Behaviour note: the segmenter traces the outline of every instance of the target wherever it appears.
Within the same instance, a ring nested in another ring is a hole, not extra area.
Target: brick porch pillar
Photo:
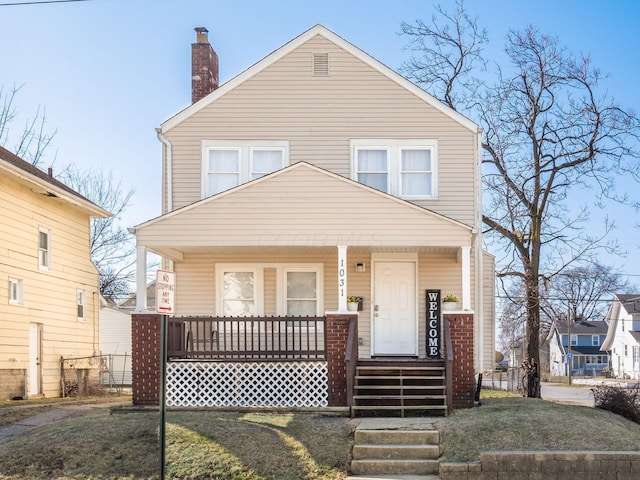
[[[474,355],[474,314],[463,314],[455,313],[449,314],[445,312],[444,315],[449,321],[454,358],[452,367],[453,405],[453,409],[468,408],[473,407],[475,394]]]
[[[132,387],[133,405],[159,405],[160,361],[160,326],[161,322],[159,314],[132,314]]]
[[[328,406],[347,406],[347,371],[345,360],[350,321],[354,319],[357,325],[358,314],[326,313],[326,333],[327,355],[328,381]],[[354,336],[357,340],[357,327]],[[357,350],[355,354],[354,362],[357,359]]]

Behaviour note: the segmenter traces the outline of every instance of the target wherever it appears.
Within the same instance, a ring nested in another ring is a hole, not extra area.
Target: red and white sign
[[[168,271],[158,270],[156,274],[156,312],[160,314],[170,315],[174,314],[175,298],[175,273]]]

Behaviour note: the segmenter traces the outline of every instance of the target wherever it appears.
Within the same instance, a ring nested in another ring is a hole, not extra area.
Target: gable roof
[[[595,335],[606,334],[608,330],[608,324],[604,321],[576,321],[571,324],[570,331],[571,335],[577,335],[581,334],[586,335]],[[568,333],[568,326],[564,323],[556,323],[556,327],[559,333],[564,334]]]
[[[197,102],[191,105],[161,124],[161,132],[165,133],[192,115],[204,108],[257,74],[300,46],[316,36],[320,35],[356,57],[402,87],[408,90],[429,105],[433,107],[475,133],[479,131],[479,126],[471,120],[447,106],[443,103],[404,77],[325,27],[318,24],[271,53]]]
[[[187,250],[202,247],[224,247],[333,246],[340,244],[355,246],[414,246],[450,248],[454,246],[470,245],[474,229],[470,226],[305,162],[298,162],[283,169],[210,197],[201,200],[134,227],[138,245]]]
[[[609,327],[606,339],[603,343],[602,349],[611,349],[615,338],[615,334],[617,330],[617,325],[619,320],[622,315],[621,308],[629,315],[638,314],[640,313],[640,294],[616,294],[609,309],[605,318],[609,321]]]
[[[111,216],[111,214],[79,193],[8,150],[0,146],[0,172],[4,172],[20,182],[29,185],[32,190],[36,193],[40,193],[49,197],[53,197],[61,199],[88,212],[90,216],[104,218]]]
[[[618,299],[628,314],[633,314],[640,313],[640,294],[616,294],[617,299]]]

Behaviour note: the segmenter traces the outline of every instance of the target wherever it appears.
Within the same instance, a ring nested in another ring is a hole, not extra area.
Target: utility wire
[[[79,2],[92,1],[90,0],[41,0],[43,1],[22,2],[0,3],[0,7],[7,6],[23,6],[28,5],[47,4],[64,3],[75,2]]]

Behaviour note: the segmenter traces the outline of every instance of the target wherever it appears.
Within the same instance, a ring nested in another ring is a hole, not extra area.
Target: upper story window
[[[202,198],[216,194],[281,169],[288,164],[288,142],[284,141],[214,141],[204,140],[203,145],[203,173]]]
[[[600,344],[600,336],[598,335],[592,335],[592,346],[599,346]]]
[[[351,140],[352,156],[352,175],[354,180],[381,191],[406,199],[432,199],[437,198],[437,142],[433,140]]]
[[[8,283],[9,291],[9,296],[8,300],[9,304],[16,305],[23,305],[23,281],[20,279],[9,278],[9,285]]]
[[[79,288],[77,291],[76,298],[77,314],[77,318],[80,322],[85,320],[85,291]]]
[[[39,267],[42,269],[47,269],[47,270],[51,268],[51,235],[50,230],[40,228],[39,231],[38,257]]]
[[[578,344],[578,339],[577,335],[573,335],[573,334],[570,336],[571,346],[577,346]]]

